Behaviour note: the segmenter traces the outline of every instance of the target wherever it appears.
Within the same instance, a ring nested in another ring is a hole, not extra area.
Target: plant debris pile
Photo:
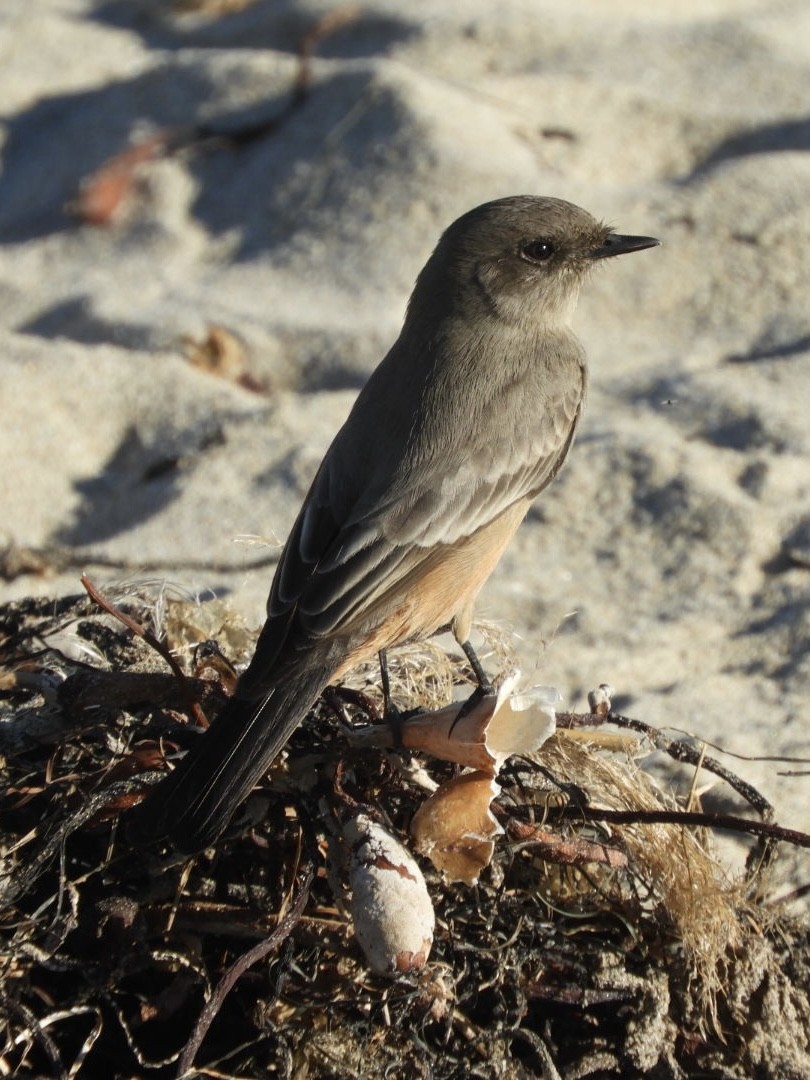
[[[235,668],[249,654],[252,638],[222,605],[182,602],[157,596],[117,596],[117,606],[147,633],[138,637],[87,597],[12,603],[0,608],[0,722],[2,845],[0,932],[0,1069],[4,1075],[113,1077],[190,1075],[314,1077],[751,1077],[789,1079],[810,1075],[810,927],[754,893],[725,881],[709,855],[706,832],[642,820],[644,810],[678,808],[647,781],[624,752],[609,753],[559,731],[534,759],[513,758],[501,772],[497,813],[506,832],[476,887],[448,884],[423,864],[437,915],[431,959],[420,973],[392,980],[371,975],[353,935],[346,904],[346,859],[339,823],[347,805],[361,807],[407,841],[409,822],[425,797],[425,774],[435,783],[452,776],[452,765],[353,747],[346,726],[377,718],[373,670],[321,700],[216,847],[188,861],[166,850],[138,851],[127,839],[127,811],[198,734],[188,699],[213,716],[232,688]],[[410,706],[426,686],[435,700],[465,676],[462,666],[431,646],[396,659],[391,675],[394,700]],[[639,822],[608,827],[570,812],[580,805],[639,811]],[[171,673],[151,642],[171,651],[185,678]]]

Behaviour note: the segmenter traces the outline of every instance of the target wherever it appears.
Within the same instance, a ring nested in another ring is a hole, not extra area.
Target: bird
[[[450,629],[469,657],[481,689],[489,683],[469,641],[475,599],[534,500],[557,476],[569,453],[582,415],[587,383],[586,356],[570,325],[582,282],[605,259],[659,245],[654,237],[623,235],[574,204],[556,197],[523,195],[496,199],[467,211],[445,230],[416,280],[399,337],[366,382],[319,466],[278,561],[256,650],[226,706],[192,748],[134,811],[135,842],[167,841],[179,852],[191,854],[212,845],[326,687],[359,663],[393,647]]]

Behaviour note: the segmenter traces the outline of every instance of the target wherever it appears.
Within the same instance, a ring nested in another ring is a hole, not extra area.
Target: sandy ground
[[[82,225],[65,212],[84,178],[128,146],[164,129],[206,124],[231,133],[282,112],[298,69],[297,42],[333,4],[261,0],[221,15],[145,0],[4,0],[0,14],[0,461],[0,527],[6,542],[75,553],[74,563],[2,582],[0,599],[76,592],[82,565],[100,582],[167,576],[181,591],[226,596],[258,624],[272,570],[249,568],[283,539],[317,463],[363,380],[397,334],[411,284],[441,230],[459,213],[488,198],[524,192],[568,197],[624,231],[660,236],[663,247],[609,265],[588,287],[575,322],[591,358],[592,391],[580,438],[563,476],[536,506],[483,595],[479,614],[509,625],[518,637],[527,679],[556,685],[575,709],[591,686],[608,681],[625,713],[696,734],[740,755],[810,757],[810,484],[808,252],[810,248],[810,10],[802,0],[623,2],[372,0],[316,49],[309,95],[276,130],[239,147],[216,145],[162,157],[139,169],[131,194],[106,226]],[[727,759],[774,801],[781,823],[810,830],[810,784],[797,765]],[[192,367],[184,357],[183,338],[202,339],[211,323],[239,336],[258,392]],[[268,538],[269,550],[237,541],[248,535]],[[719,789],[709,805],[737,808]]]

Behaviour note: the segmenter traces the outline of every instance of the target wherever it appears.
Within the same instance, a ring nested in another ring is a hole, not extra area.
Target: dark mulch
[[[669,908],[670,895],[622,831],[552,818],[560,793],[530,760],[512,761],[501,776],[500,812],[539,822],[572,841],[599,839],[628,854],[627,867],[541,860],[534,846],[499,840],[494,861],[474,888],[447,884],[425,867],[438,922],[431,960],[420,975],[391,981],[370,975],[341,902],[345,881],[334,768],[344,765],[342,787],[403,837],[424,793],[389,753],[349,751],[335,711],[322,701],[217,847],[185,863],[164,852],[139,852],[126,839],[126,808],[191,736],[182,691],[152,649],[82,597],[61,601],[16,603],[0,608],[0,669],[12,673],[0,685],[0,721],[5,756],[0,765],[4,896],[0,919],[0,1071],[3,1075],[115,1077],[192,1075],[301,1078],[386,1077],[753,1077],[789,1080],[810,1075],[810,931],[808,924],[740,891],[721,898],[735,917],[733,934],[712,953],[719,991],[706,993],[706,971],[683,941],[683,922]],[[211,663],[188,661],[194,695],[212,713],[225,695],[223,664]],[[562,769],[568,757],[550,744],[545,767]],[[142,622],[151,616],[142,600],[122,604]],[[450,766],[428,763],[434,779],[450,776]],[[22,732],[36,720],[43,728],[32,738]],[[268,938],[264,957],[247,955]],[[569,772],[567,783],[588,784]]]

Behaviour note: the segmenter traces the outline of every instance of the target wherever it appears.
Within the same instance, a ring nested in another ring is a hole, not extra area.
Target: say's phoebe
[[[197,744],[137,810],[136,836],[169,838],[180,852],[198,851],[217,837],[327,684],[376,652],[450,628],[468,653],[473,602],[536,496],[554,479],[570,450],[582,410],[587,380],[584,350],[569,326],[581,283],[597,260],[658,245],[656,238],[619,235],[575,205],[559,199],[524,196],[494,200],[470,211],[449,226],[417,279],[400,336],[366,384],[321,463],[279,560],[255,654],[232,698]]]

